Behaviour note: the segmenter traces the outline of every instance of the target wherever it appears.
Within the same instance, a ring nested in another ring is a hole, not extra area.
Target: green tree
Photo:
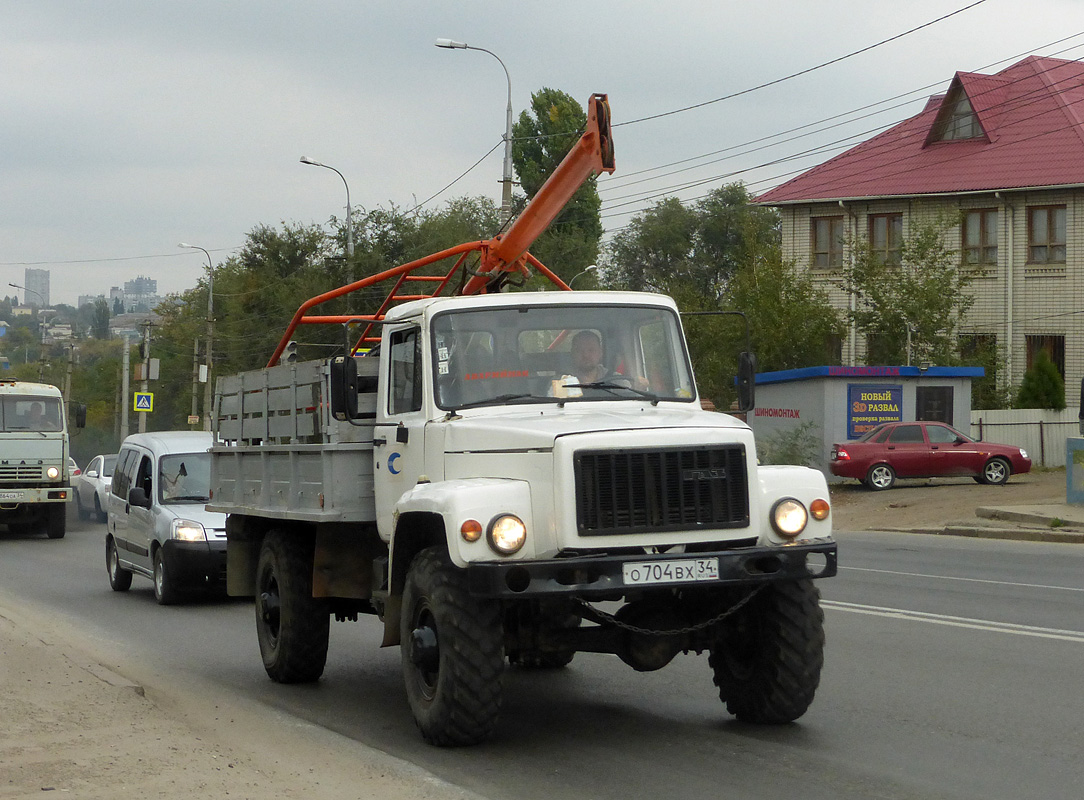
[[[907,357],[909,329],[911,363],[953,364],[958,362],[958,332],[962,320],[975,301],[969,289],[976,272],[961,267],[959,254],[945,245],[944,234],[949,225],[940,222],[917,224],[911,236],[902,243],[900,265],[887,263],[871,250],[868,241],[860,238],[849,241],[852,257],[844,267],[841,288],[855,296],[855,306],[850,315],[859,331],[867,337],[867,364],[904,364]]]
[[[534,196],[579,138],[586,125],[587,117],[581,105],[567,93],[556,89],[544,88],[532,95],[530,114],[523,110],[513,128],[512,161],[527,200]],[[603,231],[601,220],[601,201],[598,194],[596,179],[592,177],[585,181],[550,226],[529,249],[537,258],[566,282],[598,260],[599,245]]]
[[[94,304],[94,313],[92,329],[94,338],[101,340],[105,340],[109,338],[110,330],[109,332],[110,311],[109,306],[104,297],[98,297]]]
[[[1024,374],[1017,399],[1017,407],[1062,410],[1066,407],[1064,382],[1057,368],[1045,350],[1039,350],[1031,366]]]

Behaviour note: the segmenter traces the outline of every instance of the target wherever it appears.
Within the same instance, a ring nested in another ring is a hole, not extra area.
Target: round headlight
[[[804,505],[799,501],[793,498],[783,498],[775,503],[771,512],[771,523],[776,532],[783,536],[790,537],[796,536],[804,530],[808,520],[808,514]]]
[[[487,540],[492,549],[503,556],[513,554],[523,547],[526,537],[526,529],[524,523],[517,517],[510,514],[497,516],[490,524],[487,534]]]
[[[49,479],[56,479],[60,476],[60,472],[58,468],[54,466],[51,466],[47,468],[46,474]]]

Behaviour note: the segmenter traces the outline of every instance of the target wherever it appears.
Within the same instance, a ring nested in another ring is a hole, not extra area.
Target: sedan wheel
[[[885,490],[891,488],[895,481],[895,472],[888,464],[877,464],[871,468],[867,474],[866,483],[869,488],[873,490]]]
[[[1010,466],[1003,458],[992,458],[984,465],[982,478],[984,482],[991,485],[1002,485],[1008,480],[1011,470]]]

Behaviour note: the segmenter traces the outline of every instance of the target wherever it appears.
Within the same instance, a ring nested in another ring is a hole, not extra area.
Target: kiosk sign
[[[848,439],[857,439],[881,423],[902,421],[902,404],[903,386],[898,384],[873,385],[869,384],[848,384]]]

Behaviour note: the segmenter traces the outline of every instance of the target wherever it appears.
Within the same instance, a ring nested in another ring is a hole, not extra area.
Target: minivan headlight
[[[206,541],[206,533],[203,525],[195,521],[183,519],[175,519],[171,524],[171,530],[170,534],[171,538],[183,541],[195,542],[198,541]]]

